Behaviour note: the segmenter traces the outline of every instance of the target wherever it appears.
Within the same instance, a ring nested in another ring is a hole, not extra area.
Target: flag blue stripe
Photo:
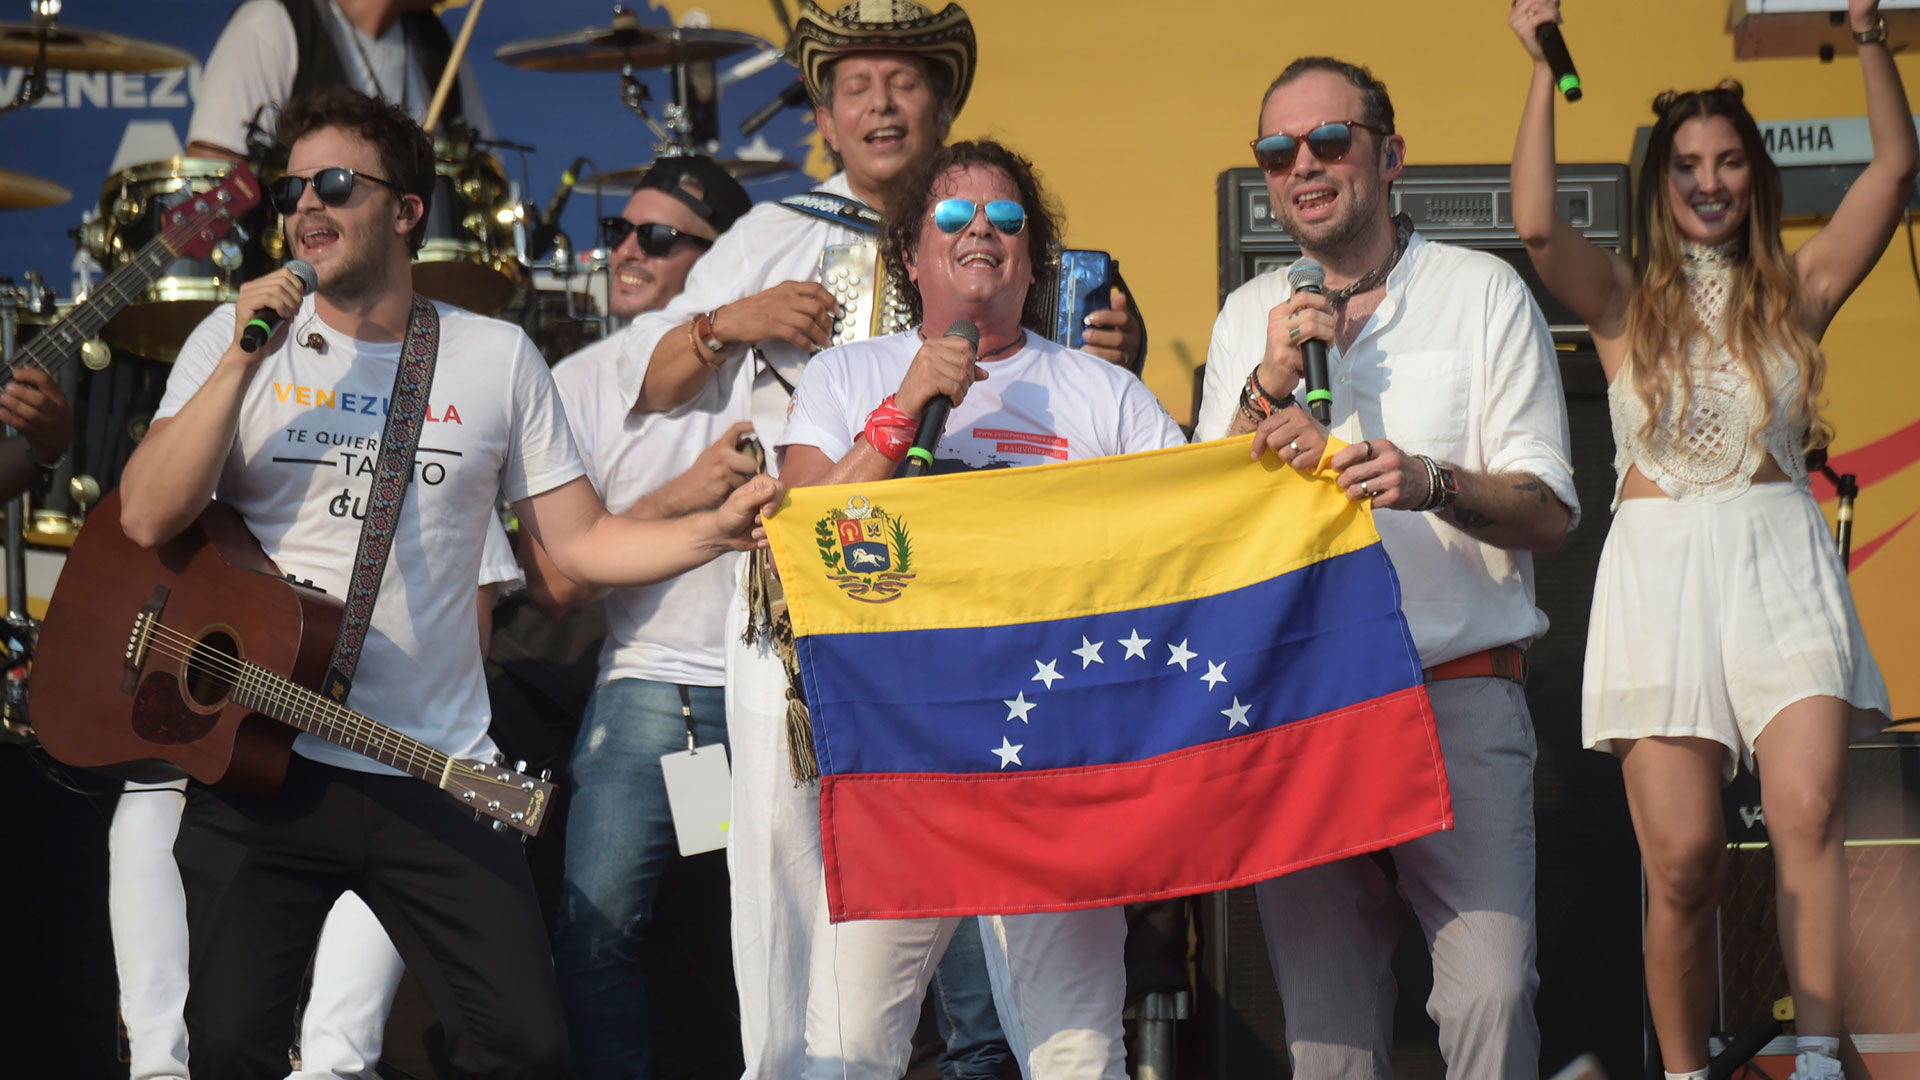
[[[797,642],[822,773],[993,773],[1118,763],[1151,757],[1309,718],[1408,688],[1421,681],[1417,655],[1399,607],[1398,583],[1382,545],[1374,544],[1247,587],[1194,600],[1105,614],[1005,626],[806,636]],[[1183,668],[1176,660],[1176,644],[1191,654]],[[1236,706],[1244,706],[1245,725],[1232,724]]]

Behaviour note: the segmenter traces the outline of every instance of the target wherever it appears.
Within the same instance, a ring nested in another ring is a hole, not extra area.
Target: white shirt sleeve
[[[855,421],[848,404],[849,389],[846,385],[851,366],[843,362],[842,350],[829,350],[818,355],[807,365],[795,390],[790,414],[777,448],[783,452],[786,446],[805,445],[817,448],[830,460],[837,462],[848,454],[865,424],[866,414],[873,406],[869,405]]]
[[[570,434],[567,418],[551,373],[530,339],[517,328],[511,328],[515,341],[512,396],[508,406],[512,415],[510,442],[502,475],[502,491],[511,502],[557,488],[586,472]]]
[[[207,380],[232,340],[236,308],[229,303],[217,308],[195,328],[180,350],[171,368],[163,398],[152,416],[155,420],[169,418],[177,414]]]
[[[188,142],[205,142],[241,154],[247,150],[247,125],[262,106],[283,102],[290,96],[297,66],[297,44],[291,20],[278,0],[249,0],[235,10],[204,65],[189,126]],[[270,131],[276,120],[270,113],[260,118]]]
[[[686,333],[680,328],[698,315],[761,292],[757,286],[761,276],[751,252],[751,214],[718,238],[713,246],[694,263],[682,292],[663,308],[641,315],[620,331],[616,369],[618,393],[628,406],[637,401],[655,349],[668,332]],[[734,377],[736,364],[743,362],[748,349],[734,344],[727,359],[709,377],[726,380]]]
[[[510,539],[499,519],[499,515],[495,512],[490,518],[483,546],[483,553],[478,584],[482,587],[489,585],[524,581],[524,575],[514,558]]]
[[[1258,320],[1252,319],[1253,309],[1258,307],[1259,294],[1255,283],[1251,282],[1230,294],[1216,319],[1209,343],[1201,403],[1195,421],[1193,440],[1199,442],[1223,438],[1229,433],[1238,406],[1240,391],[1248,374],[1262,359],[1265,346],[1265,311],[1260,311]]]
[[[1516,274],[1501,279],[1488,294],[1484,406],[1475,426],[1482,435],[1487,473],[1529,473],[1539,478],[1572,512],[1569,528],[1577,525],[1581,513],[1569,460],[1570,430],[1556,353],[1543,314]]]
[[[1182,445],[1187,441],[1179,427],[1156,396],[1137,379],[1130,378],[1123,385],[1120,414],[1121,425],[1119,453],[1131,453]]]

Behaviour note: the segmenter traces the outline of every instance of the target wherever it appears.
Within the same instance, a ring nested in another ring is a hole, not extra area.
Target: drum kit
[[[33,339],[58,328],[73,362],[47,366],[68,395],[76,422],[73,452],[44,495],[11,501],[6,514],[6,609],[0,616],[0,656],[11,669],[0,692],[0,739],[27,739],[23,673],[36,626],[28,611],[27,548],[70,548],[87,507],[113,484],[163,392],[169,365],[194,327],[218,305],[235,299],[240,284],[276,268],[288,255],[280,223],[258,192],[282,164],[261,153],[245,164],[213,157],[179,156],[126,167],[108,178],[74,235],[79,249],[108,274],[89,296],[59,299],[35,271],[0,281],[0,358],[8,372],[34,360]],[[436,123],[485,0],[472,3],[424,125],[434,136],[436,180],[426,239],[414,262],[414,288],[433,299],[521,322],[551,362],[612,329],[595,299],[592,277],[607,271],[611,253],[598,246],[579,252],[512,182],[496,152],[533,149],[503,140],[483,140],[457,122]],[[719,100],[723,87],[782,61],[783,51],[749,32],[642,24],[637,14],[616,4],[610,24],[506,44],[495,51],[496,60],[526,70],[557,73],[618,73],[620,99],[655,135],[654,158],[719,151]],[[26,72],[14,101],[0,103],[0,114],[32,104],[49,93],[48,71],[151,72],[186,68],[196,57],[172,46],[58,24],[60,0],[35,0],[31,23],[0,23],[0,63]],[[75,197],[62,184],[0,168],[0,211],[57,208]],[[647,170],[646,165],[578,175],[577,191],[626,197]],[[214,215],[205,243],[182,246],[156,242],[190,210]],[[794,162],[775,160],[721,161],[743,181],[794,170]],[[639,72],[669,72],[672,100],[657,104]],[[767,121],[789,98],[761,110],[742,129],[743,136]],[[755,54],[722,73],[715,62],[745,53]],[[563,183],[574,190],[577,166]]]

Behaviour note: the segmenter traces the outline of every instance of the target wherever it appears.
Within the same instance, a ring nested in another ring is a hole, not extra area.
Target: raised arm
[[[1920,164],[1920,153],[1912,113],[1896,66],[1884,41],[1858,45],[1874,156],[1842,200],[1831,221],[1797,250],[1795,257],[1804,325],[1816,339],[1822,336],[1837,311],[1879,259],[1909,205]],[[1854,32],[1870,32],[1879,25],[1878,0],[1849,0],[1849,20]]]
[[[677,407],[697,395],[716,369],[745,345],[777,339],[809,351],[825,347],[831,334],[834,303],[826,289],[815,282],[787,281],[747,297],[717,306],[709,314],[712,338],[721,348],[709,349],[700,331],[708,327],[709,321],[689,318],[674,323],[657,337],[632,407],[635,412],[665,412]],[[679,313],[685,305],[678,300],[667,312]]]
[[[1533,61],[1530,85],[1515,145],[1511,171],[1511,192],[1515,225],[1534,267],[1551,293],[1603,337],[1616,337],[1624,330],[1624,318],[1633,280],[1631,264],[1622,256],[1597,246],[1557,216],[1556,195],[1554,79],[1535,36],[1539,27],[1558,21],[1559,0],[1522,0],[1510,10],[1509,24]]]

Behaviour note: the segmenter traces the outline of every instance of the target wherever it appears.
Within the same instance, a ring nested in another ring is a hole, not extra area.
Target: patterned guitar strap
[[[396,523],[406,494],[421,429],[425,419],[437,357],[440,327],[437,312],[431,303],[416,294],[413,301],[382,436],[382,442],[339,628],[321,692],[331,701],[344,706],[367,632],[380,584],[391,552]]]
[[[810,716],[800,675],[791,619],[781,584],[768,549],[754,549],[750,554],[746,580],[748,621],[741,640],[748,645],[767,641],[782,665],[787,681],[787,726],[791,772],[796,782],[805,783],[819,779],[811,730]],[[766,472],[766,453],[756,443],[754,452],[761,474]]]

